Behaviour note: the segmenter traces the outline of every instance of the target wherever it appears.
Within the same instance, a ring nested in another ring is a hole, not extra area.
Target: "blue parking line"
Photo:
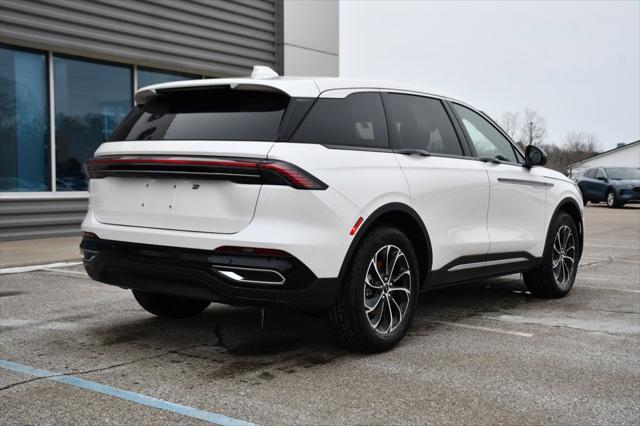
[[[116,388],[69,375],[64,375],[0,359],[0,368],[37,377],[42,378],[88,390],[147,406],[206,421],[212,423],[224,426],[249,426],[254,424],[220,414],[201,410],[186,406],[158,399],[152,397],[137,393]]]

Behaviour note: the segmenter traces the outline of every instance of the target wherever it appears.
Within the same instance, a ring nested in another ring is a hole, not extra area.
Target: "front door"
[[[550,185],[539,172],[541,168],[527,168],[523,166],[523,159],[510,142],[491,122],[478,113],[464,106],[454,103],[451,104],[457,115],[475,152],[477,158],[485,162],[490,182],[490,198],[487,222],[490,243],[485,266],[485,273],[498,272],[493,266],[509,269],[531,261],[535,258],[542,256],[546,235],[545,229],[546,205],[546,188]]]

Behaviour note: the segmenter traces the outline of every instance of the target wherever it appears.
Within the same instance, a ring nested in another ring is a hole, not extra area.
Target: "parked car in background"
[[[580,176],[575,180],[582,194],[584,205],[588,202],[598,203],[605,201],[610,208],[622,207],[624,204],[632,202],[640,202],[640,168],[626,167],[602,167],[588,169]]]
[[[546,154],[532,145],[523,153],[484,113],[459,101],[408,85],[329,78],[279,78],[275,72],[258,67],[251,78],[214,79],[166,83],[143,88],[136,93],[136,106],[85,166],[91,179],[89,211],[82,225],[84,266],[94,280],[130,289],[142,307],[158,316],[185,317],[200,313],[213,301],[235,305],[280,306],[325,311],[342,344],[368,353],[386,350],[398,343],[411,324],[420,291],[470,280],[523,272],[525,285],[536,297],[561,298],[571,291],[580,259],[583,239],[582,200],[575,184],[562,174],[545,168]]]

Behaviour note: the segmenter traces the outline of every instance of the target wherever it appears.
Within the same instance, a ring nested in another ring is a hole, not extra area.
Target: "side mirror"
[[[540,148],[533,145],[528,145],[525,150],[525,167],[542,166],[546,165],[547,160],[547,156],[545,152]]]

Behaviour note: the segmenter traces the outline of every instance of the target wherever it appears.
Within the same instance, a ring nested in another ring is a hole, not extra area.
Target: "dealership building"
[[[77,234],[88,203],[87,183],[81,165],[108,136],[133,105],[133,95],[137,88],[160,82],[249,75],[254,65],[267,65],[283,75],[338,76],[338,2],[330,0],[299,1],[291,0],[155,0],[0,0],[0,240],[69,235]]]
[[[607,167],[631,167],[640,168],[640,140],[626,144],[622,143],[615,148],[601,153],[597,155],[579,162],[571,164],[569,167],[572,176],[579,176],[587,170],[592,168]]]

